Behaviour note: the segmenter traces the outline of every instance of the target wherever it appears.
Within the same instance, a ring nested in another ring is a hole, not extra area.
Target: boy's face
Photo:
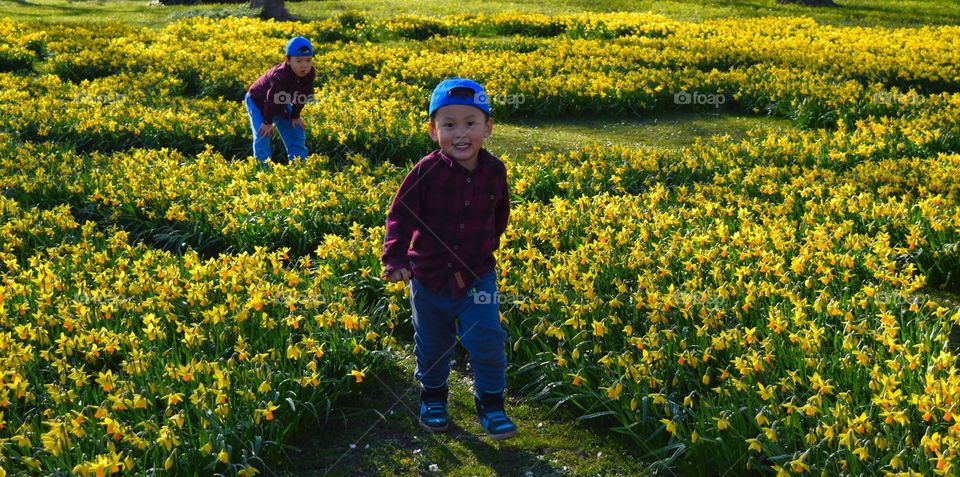
[[[492,119],[487,117],[482,111],[472,106],[462,105],[447,105],[436,110],[433,119],[430,123],[430,137],[439,144],[440,148],[447,156],[463,165],[472,168],[485,139],[492,134]]]
[[[285,61],[292,69],[298,77],[304,77],[309,73],[312,67],[312,56],[286,56]]]

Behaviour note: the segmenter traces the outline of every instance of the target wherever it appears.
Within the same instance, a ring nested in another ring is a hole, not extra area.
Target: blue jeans
[[[504,348],[507,334],[500,325],[495,272],[491,271],[478,278],[468,289],[467,296],[454,299],[448,286],[438,293],[427,289],[414,278],[410,282],[410,297],[415,335],[416,370],[414,376],[426,387],[440,387],[446,385],[450,370],[450,363],[458,336],[461,344],[469,353],[474,376],[474,385],[477,393],[498,393],[504,391],[506,359]]]
[[[308,153],[305,144],[305,129],[293,126],[290,118],[277,115],[273,118],[273,123],[280,135],[288,154],[288,159],[291,163],[297,157],[304,161]],[[251,123],[253,134],[253,155],[262,164],[271,157],[270,136],[264,137],[260,136],[258,131],[263,121],[262,113],[260,109],[252,100],[248,92],[245,97],[245,104]],[[292,111],[292,105],[286,105],[287,111]]]

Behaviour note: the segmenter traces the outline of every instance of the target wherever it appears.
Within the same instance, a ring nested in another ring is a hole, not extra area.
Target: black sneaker
[[[432,432],[442,432],[449,429],[450,423],[447,406],[448,396],[448,387],[443,387],[436,389],[421,388],[420,397],[420,405],[419,424],[425,429]]]
[[[510,438],[518,435],[518,430],[516,426],[504,412],[504,400],[502,392],[494,394],[485,394],[481,397],[475,397],[477,412],[481,425],[490,438],[494,440],[498,440]]]

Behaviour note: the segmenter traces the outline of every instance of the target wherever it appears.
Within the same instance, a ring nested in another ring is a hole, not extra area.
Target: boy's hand
[[[298,117],[298,118],[293,119],[292,118],[291,123],[294,128],[298,127],[302,129],[304,129],[304,123],[302,117]]]
[[[260,137],[270,137],[273,133],[273,125],[264,123],[258,128],[258,133]]]
[[[396,282],[402,280],[406,283],[409,283],[411,276],[411,272],[405,268],[395,270],[395,271],[386,277],[386,280],[390,282]]]

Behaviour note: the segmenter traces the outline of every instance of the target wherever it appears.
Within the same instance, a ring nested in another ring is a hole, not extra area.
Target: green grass
[[[402,14],[419,14],[439,16],[454,14],[515,11],[553,14],[578,12],[629,11],[653,12],[676,19],[692,21],[722,17],[795,16],[809,16],[823,23],[839,25],[902,26],[960,24],[960,1],[908,0],[899,2],[888,0],[837,0],[842,8],[811,8],[792,5],[777,5],[774,0],[717,0],[709,2],[690,0],[561,0],[546,2],[527,0],[517,1],[497,0],[459,5],[453,10],[447,0],[396,1],[386,0],[347,0],[343,1],[316,1],[288,2],[289,11],[299,18],[310,19],[330,16],[345,12],[359,12],[370,18],[382,18]],[[61,21],[121,21],[139,25],[160,26],[183,16],[203,12],[216,15],[225,13],[243,14],[246,9],[240,4],[217,4],[182,6],[151,5],[145,0],[0,0],[0,15],[20,20]]]
[[[144,0],[17,0],[0,0],[0,8],[3,12],[2,16],[24,21],[33,20],[54,22],[67,21],[89,22],[94,21],[115,21],[141,25],[160,26],[170,21],[171,15],[176,12],[194,9],[190,7],[169,7],[150,5]],[[226,5],[217,5],[217,8],[226,8]]]
[[[484,146],[496,155],[509,155],[516,157],[535,148],[545,151],[561,152],[592,144],[613,144],[631,147],[654,147],[677,148],[691,145],[698,140],[707,140],[716,135],[729,135],[734,138],[743,137],[748,130],[758,127],[789,129],[797,128],[787,119],[717,113],[674,112],[659,114],[655,117],[635,118],[588,118],[537,120],[530,119],[511,122],[495,123],[492,137],[485,142]]]
[[[396,367],[382,375],[368,374],[359,393],[336,406],[337,412],[325,426],[306,430],[288,443],[301,449],[289,453],[287,462],[278,474],[293,477],[360,475],[417,475],[481,476],[492,475],[518,476],[585,475],[641,475],[646,471],[643,462],[612,433],[578,421],[562,409],[552,414],[545,408],[528,404],[520,397],[510,394],[507,411],[521,429],[518,437],[498,442],[486,438],[475,417],[470,372],[457,365],[450,377],[451,392],[450,411],[454,426],[449,433],[433,434],[419,429],[417,421],[418,391],[412,376],[413,359],[407,350],[398,356]],[[463,362],[462,353],[456,360]]]

